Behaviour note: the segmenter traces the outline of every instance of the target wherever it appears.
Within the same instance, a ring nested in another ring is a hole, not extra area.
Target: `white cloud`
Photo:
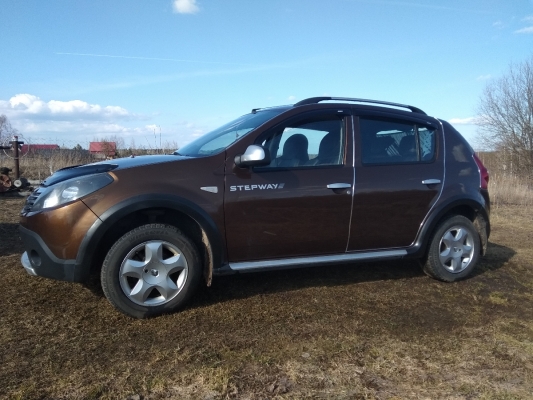
[[[533,33],[533,26],[529,26],[531,27],[526,27],[515,31],[514,33],[523,34],[529,34]]]
[[[6,101],[0,100],[0,113],[5,114],[12,119],[50,119],[58,121],[79,120],[87,120],[102,119],[106,120],[117,119],[126,119],[135,116],[120,106],[103,106],[96,104],[92,104],[79,100],[62,101],[56,100],[52,100],[45,102],[35,95],[27,94],[17,94]]]
[[[196,0],[174,0],[173,2],[173,6],[174,12],[182,14],[193,14],[198,12],[199,8],[196,3]]]
[[[496,28],[500,29],[504,27],[504,25],[502,21],[498,20],[499,21],[495,21],[492,25],[495,29]]]
[[[14,128],[18,130],[22,139],[28,143],[44,143],[57,144],[71,148],[78,144],[86,147],[88,143],[96,138],[116,135],[127,140],[134,139],[138,146],[152,148],[160,141],[175,143],[181,147],[199,136],[221,124],[218,120],[207,125],[193,121],[182,121],[175,123],[164,123],[160,121],[161,117],[155,114],[147,115],[134,114],[119,106],[104,106],[79,100],[62,101],[56,100],[45,101],[34,95],[28,94],[18,94],[7,100],[0,99],[0,114],[5,114]]]
[[[159,57],[130,56],[126,55],[99,54],[91,53],[83,53],[61,52],[56,52],[55,55],[76,56],[86,57],[105,58],[111,58],[141,60],[165,61],[176,62],[180,62],[200,64],[209,64],[232,65],[249,66],[254,65],[247,63],[224,62],[214,61],[206,61],[190,59],[163,58]]]
[[[476,125],[479,121],[479,117],[469,117],[465,118],[453,118],[448,120],[449,123],[453,125]]]
[[[86,140],[92,140],[95,136],[118,135],[126,137],[133,136],[153,136],[153,130],[151,126],[143,126],[138,123],[141,116],[133,114],[121,106],[104,106],[96,104],[90,104],[81,100],[62,101],[58,100],[45,101],[32,94],[18,94],[7,100],[0,100],[0,114],[5,114],[9,119],[12,125],[17,129],[27,142],[36,143],[53,143],[71,147]]]
[[[481,75],[476,78],[476,80],[480,81],[487,80],[491,79],[493,77],[489,74],[485,74],[487,75]]]
[[[530,26],[525,27],[518,30],[515,30],[514,33],[523,34],[532,34],[533,32],[533,15],[529,15],[531,16],[527,16],[521,20],[529,24]]]
[[[292,95],[291,95],[288,97],[288,101],[292,101],[296,100],[296,96]]]
[[[68,139],[72,139],[73,136],[102,135],[118,134],[128,136],[135,136],[153,134],[153,129],[151,125],[139,127],[128,127],[121,124],[98,121],[74,122],[76,121],[57,121],[49,120],[45,121],[25,120],[17,121],[17,129],[22,132],[27,136],[31,137],[56,136],[59,134],[68,134]]]

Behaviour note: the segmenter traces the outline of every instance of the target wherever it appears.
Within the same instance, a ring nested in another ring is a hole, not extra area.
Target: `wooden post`
[[[14,136],[14,140],[12,141],[11,141],[13,152],[14,150],[14,169],[15,179],[19,179],[20,177],[19,162],[19,144],[23,144],[25,142],[19,142],[18,137],[19,136]]]

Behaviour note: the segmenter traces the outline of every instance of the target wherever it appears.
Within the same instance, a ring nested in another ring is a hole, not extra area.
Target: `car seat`
[[[317,157],[309,161],[306,165],[335,165],[340,163],[340,138],[338,133],[330,132],[323,137],[320,143]]]
[[[308,138],[302,134],[294,134],[288,138],[283,147],[283,152],[281,157],[279,157],[272,161],[271,166],[274,167],[294,167],[302,165],[309,161],[308,150]]]

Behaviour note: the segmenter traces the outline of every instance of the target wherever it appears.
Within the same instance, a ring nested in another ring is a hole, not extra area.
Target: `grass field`
[[[335,266],[217,278],[212,288],[202,289],[187,309],[180,313],[147,320],[132,320],[116,312],[103,296],[97,281],[86,286],[31,277],[24,272],[19,261],[22,250],[17,231],[18,215],[23,199],[0,197],[0,294],[0,397],[19,399],[169,399],[272,399],[328,398],[341,399],[533,399],[533,216],[529,207],[498,206],[493,210],[492,221],[493,229],[488,252],[470,279],[451,284],[441,283],[423,275],[416,262],[409,261]]]

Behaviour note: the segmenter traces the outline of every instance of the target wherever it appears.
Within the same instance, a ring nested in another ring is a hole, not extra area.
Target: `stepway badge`
[[[243,191],[264,190],[268,190],[283,189],[284,185],[284,183],[278,183],[276,184],[270,184],[248,185],[242,185],[230,186],[230,192],[237,191]]]

